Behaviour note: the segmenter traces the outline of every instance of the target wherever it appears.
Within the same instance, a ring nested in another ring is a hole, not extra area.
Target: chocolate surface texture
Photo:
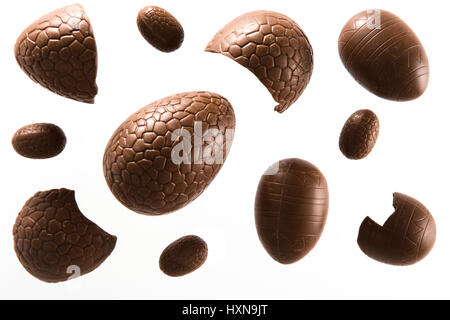
[[[215,93],[198,91],[178,94],[161,99],[142,108],[125,120],[112,136],[105,150],[103,165],[106,181],[114,196],[126,207],[138,213],[149,215],[160,215],[180,209],[198,197],[212,181],[222,166],[232,142],[235,123],[234,111],[227,99]],[[174,159],[173,154],[177,155],[182,154],[187,157],[180,159]],[[177,148],[184,145],[187,152],[178,152]]]
[[[313,69],[313,51],[307,37],[295,21],[280,13],[269,11],[253,11],[240,16],[229,23],[217,33],[204,50],[210,52],[220,53],[234,60],[255,74],[269,91],[275,101],[279,103],[274,110],[282,113],[298,99],[305,89],[310,80]]]
[[[181,238],[170,244],[161,254],[159,262],[160,269],[166,274],[173,277],[183,276],[196,270],[202,266],[207,259],[208,249],[206,242],[198,236],[190,235]]]
[[[419,39],[407,24],[394,14],[384,10],[366,10],[352,17],[343,28],[339,38],[338,47],[341,60],[349,72],[363,87],[382,98],[399,101],[407,101],[417,98],[423,94],[427,87],[429,79],[429,65],[426,53]]]
[[[406,195],[399,193],[393,193],[394,200],[393,204],[395,211],[382,226],[379,225],[367,216],[360,226],[357,242],[362,251],[368,256],[380,262],[393,265],[404,266],[414,264],[421,260],[430,252],[434,245],[436,237],[436,227],[435,222],[432,216],[425,206],[418,201]]]
[[[137,25],[140,32],[147,42],[148,42],[157,49],[164,52],[170,52],[176,50],[181,46],[184,39],[184,31],[179,21],[165,9],[155,6],[148,6],[141,9],[138,14],[137,21]]]
[[[306,161],[295,158],[282,160],[271,166],[261,178],[257,191],[255,201],[255,219],[257,232],[260,240],[266,250],[272,258],[281,263],[286,264],[294,263],[304,257],[313,249],[320,237],[324,228],[327,216],[329,199],[327,181],[318,168]]]
[[[84,9],[81,5],[70,5],[54,11],[42,17],[26,28],[18,38],[14,49],[17,62],[22,69],[31,79],[53,92],[68,98],[87,103],[93,103],[98,90],[96,85],[97,63],[97,49],[92,26]]]
[[[85,217],[78,208],[74,196],[74,191],[65,189],[56,189],[37,193],[25,203],[17,218],[13,228],[14,246],[18,258],[27,271],[35,277],[46,282],[57,282],[69,280],[74,276],[87,274],[97,268],[111,253],[115,246],[117,238],[107,233]]]
[[[341,151],[347,158],[356,160],[364,158],[371,152],[377,140],[379,132],[379,121],[375,113],[367,109],[359,110],[352,114],[346,122],[341,132],[339,142],[339,147]]]
[[[17,153],[25,157],[35,159],[44,159],[56,156],[64,150],[66,142],[66,137],[63,131],[56,125],[48,123],[38,123],[25,126],[18,130],[14,135],[12,139],[12,145]]]

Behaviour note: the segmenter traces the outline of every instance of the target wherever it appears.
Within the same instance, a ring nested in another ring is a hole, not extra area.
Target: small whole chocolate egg
[[[339,142],[339,147],[341,151],[347,158],[356,160],[365,158],[372,150],[376,143],[379,132],[379,121],[375,113],[367,109],[359,110],[352,114],[346,122],[341,132]]]
[[[47,159],[56,156],[64,150],[66,143],[66,137],[61,128],[53,124],[47,123],[38,123],[25,126],[19,129],[13,136],[12,141],[12,145],[15,151],[22,156],[33,159]]]
[[[166,52],[170,52],[176,50],[181,46],[184,39],[184,31],[179,21],[165,9],[155,6],[147,6],[140,10],[137,17],[137,25],[139,30],[142,35],[152,46],[161,51]]]
[[[170,276],[175,277],[183,276],[196,270],[202,266],[207,259],[208,251],[208,247],[205,241],[199,237],[194,235],[189,235],[179,239],[170,244],[162,253],[160,257],[159,264],[161,271]]]

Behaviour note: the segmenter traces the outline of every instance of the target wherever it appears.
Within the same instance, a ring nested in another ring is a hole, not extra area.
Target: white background
[[[450,298],[450,244],[449,187],[450,169],[449,136],[449,42],[446,30],[449,10],[448,1],[394,1],[390,0],[314,1],[253,0],[241,1],[82,1],[94,27],[99,56],[98,83],[99,93],[93,106],[57,96],[31,81],[20,69],[14,59],[13,46],[21,31],[39,17],[70,2],[42,1],[10,1],[4,6],[0,26],[2,33],[0,56],[1,113],[0,120],[1,167],[0,190],[1,203],[0,224],[0,298],[63,298],[213,299],[420,298]],[[131,212],[116,201],[105,183],[102,170],[103,151],[111,135],[124,119],[141,107],[162,97],[189,90],[207,90],[219,93],[228,98],[235,109],[237,125],[234,143],[226,163],[215,180],[197,200],[177,212],[161,217],[148,217]],[[118,238],[117,246],[109,258],[95,271],[77,280],[58,284],[47,284],[34,278],[21,266],[13,250],[12,226],[25,201],[38,191],[62,187],[74,189],[80,209],[87,217]],[[431,77],[428,89],[422,97],[412,102],[400,103],[380,99],[358,85],[342,65],[337,50],[337,42],[341,28],[355,13],[372,8],[386,9],[396,14],[410,25],[422,41],[431,63]],[[272,260],[259,242],[254,225],[254,195],[260,176],[272,162],[289,157],[303,158],[317,165],[327,178],[330,191],[330,210],[324,232],[315,249],[297,263],[286,266]],[[309,38],[314,50],[314,70],[310,84],[298,101],[282,114],[272,111],[276,104],[266,89],[248,70],[224,56],[203,52],[204,47],[219,29],[240,14],[259,9],[274,10],[288,15],[300,25]],[[436,220],[438,233],[435,247],[424,261],[409,267],[397,267],[381,264],[365,256],[355,243],[360,223],[368,215],[381,224],[393,213],[392,192],[401,192],[416,198],[427,206]],[[141,37],[135,22],[138,9],[151,4],[162,6],[174,15],[184,26],[185,40],[180,50],[168,54],[157,51]],[[11,145],[11,137],[18,128],[34,122],[53,122],[64,130],[68,140],[66,148],[58,157],[47,160],[28,160],[16,154]],[[381,127],[378,142],[368,158],[358,161],[347,160],[339,151],[338,140],[341,128],[350,114],[361,108],[370,108],[378,115]],[[188,234],[198,234],[209,244],[209,257],[204,266],[192,274],[179,278],[169,278],[158,269],[159,254],[171,241]]]

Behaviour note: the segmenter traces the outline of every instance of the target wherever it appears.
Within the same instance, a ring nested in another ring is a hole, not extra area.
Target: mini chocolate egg
[[[359,110],[352,114],[346,122],[341,132],[339,142],[339,147],[341,151],[347,158],[356,160],[365,158],[372,150],[377,140],[379,132],[379,122],[375,113],[367,109]]]
[[[148,6],[141,9],[138,14],[137,21],[138,28],[143,37],[154,47],[159,50],[165,52],[170,52],[176,50],[181,46],[184,39],[184,31],[181,25],[177,19],[167,11],[165,9],[155,6]]]
[[[179,239],[170,244],[161,254],[159,262],[160,269],[167,275],[174,277],[184,276],[196,270],[202,266],[207,259],[208,251],[208,247],[205,241],[199,237],[194,235],[189,235]]]
[[[63,131],[56,125],[48,123],[37,123],[25,126],[18,130],[14,135],[12,139],[12,144],[15,151],[22,156],[33,159],[45,159],[53,157],[59,154],[64,150],[66,143],[66,137]]]

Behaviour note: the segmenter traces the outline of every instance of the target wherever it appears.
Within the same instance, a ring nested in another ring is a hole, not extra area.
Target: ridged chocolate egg
[[[233,108],[226,98],[214,93],[201,91],[178,94],[164,98],[148,105],[139,110],[122,123],[112,136],[105,150],[103,163],[104,173],[107,183],[114,196],[126,207],[138,213],[149,215],[161,215],[180,209],[198,197],[212,181],[222,167],[232,143],[235,125],[235,118]]]
[[[329,199],[327,181],[319,169],[312,164],[304,160],[293,158],[279,161],[270,167],[262,177],[259,183],[255,200],[255,219],[257,232],[262,245],[273,259],[284,264],[294,263],[304,257],[314,248],[322,233],[327,219]]]
[[[386,221],[382,226],[381,226],[369,217],[365,218],[360,227],[357,241],[360,248],[366,255],[373,259],[383,263],[400,266],[412,265],[418,262],[427,256],[434,246],[436,238],[436,224],[434,218],[426,207],[421,203],[412,197],[399,193],[394,193],[393,198],[393,204],[395,211]]]
[[[344,65],[357,82],[376,95],[382,98],[398,101],[407,101],[417,98],[423,94],[427,87],[429,79],[429,64],[425,50],[419,39],[410,27],[398,17],[388,11],[375,9],[361,12],[350,19],[343,28],[340,35],[338,44],[340,57]]]

